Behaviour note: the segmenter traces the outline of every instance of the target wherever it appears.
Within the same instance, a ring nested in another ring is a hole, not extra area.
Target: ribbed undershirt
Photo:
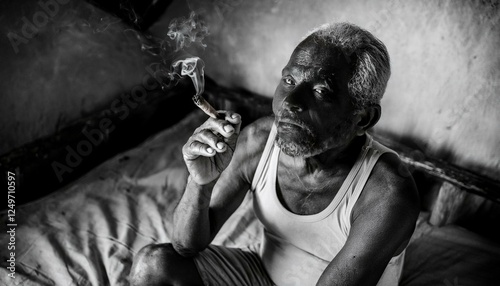
[[[264,226],[263,238],[260,251],[261,258],[266,269],[270,276],[277,285],[315,285],[324,270],[345,244],[350,230],[350,214],[365,185],[372,170],[379,157],[384,153],[393,151],[375,141],[368,135],[365,143],[356,161],[336,195],[328,206],[321,212],[311,215],[297,215],[287,210],[279,201],[276,191],[277,168],[280,150],[275,144],[276,128],[274,124],[252,182],[253,200],[255,213]],[[402,269],[404,251],[399,255],[392,258],[383,275],[378,285],[397,285]]]

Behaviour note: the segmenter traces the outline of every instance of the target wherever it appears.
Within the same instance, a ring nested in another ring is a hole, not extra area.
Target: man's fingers
[[[198,141],[209,146],[215,150],[217,152],[224,152],[226,149],[226,145],[223,141],[223,138],[220,137],[213,133],[212,131],[208,130],[203,130],[191,136],[191,140]]]
[[[225,114],[225,120],[230,123],[234,130],[232,130],[232,134],[228,137],[224,138],[224,142],[228,143],[229,148],[234,149],[240,132],[241,126],[241,117],[239,114],[229,111],[227,111],[223,114]]]
[[[199,156],[210,157],[215,156],[216,152],[213,148],[206,144],[202,143],[198,141],[191,141],[191,143],[185,145],[183,149],[184,149],[183,152],[185,159],[189,160],[193,160],[199,157]]]
[[[219,113],[225,115],[224,119],[216,119],[210,118],[201,126],[194,132],[198,134],[201,130],[208,129],[217,134],[219,134],[226,138],[233,136],[235,134],[239,134],[240,129],[241,117],[237,114],[232,112],[226,111],[220,111]]]
[[[229,111],[220,111],[218,112],[224,116],[224,119],[217,119],[209,118],[206,122],[196,129],[194,133],[183,147],[183,153],[185,158],[189,160],[194,160],[200,156],[211,157],[219,153],[225,152],[229,149],[234,150],[240,130],[241,122],[241,117],[239,114]]]
[[[199,156],[209,157],[213,156],[217,153],[221,153],[226,151],[228,147],[227,143],[224,142],[224,137],[218,136],[216,135],[210,130],[205,129],[200,131],[192,136],[187,144],[183,148],[183,152],[186,158],[191,160],[195,159]]]
[[[234,150],[240,132],[241,126],[241,116],[238,114],[231,111],[219,111],[220,114],[224,114],[226,123],[229,123],[232,128],[228,128],[231,132],[228,135],[230,136],[225,136],[224,140],[228,145],[228,147]]]
[[[232,124],[235,129],[234,133],[237,134],[239,134],[241,125],[241,117],[239,114],[231,112],[227,112],[226,117],[225,119]]]
[[[234,125],[240,124],[241,122],[241,116],[238,114],[231,111],[222,111],[219,113],[224,114],[224,119]]]

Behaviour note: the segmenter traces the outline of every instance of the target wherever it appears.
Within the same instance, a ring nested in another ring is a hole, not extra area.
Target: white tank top
[[[367,139],[355,163],[338,192],[329,205],[321,212],[311,215],[298,215],[289,211],[282,205],[277,196],[276,189],[277,168],[280,148],[275,145],[276,128],[274,123],[252,182],[251,188],[255,213],[264,226],[263,238],[260,250],[260,255],[264,265],[271,278],[276,285],[298,285],[302,286],[315,285],[324,270],[345,244],[351,227],[350,220],[351,211],[360,195],[371,172],[379,157],[386,152],[395,152],[375,141],[367,133]],[[400,255],[393,257],[377,285],[397,285],[401,274],[404,255],[404,250]]]

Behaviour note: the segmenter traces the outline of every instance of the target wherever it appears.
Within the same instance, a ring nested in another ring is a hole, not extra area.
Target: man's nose
[[[304,95],[305,89],[304,87],[299,85],[284,98],[283,103],[284,108],[288,111],[293,112],[302,112],[305,110],[304,99]]]

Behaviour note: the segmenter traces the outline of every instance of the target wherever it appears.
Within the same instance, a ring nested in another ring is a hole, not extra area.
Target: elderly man
[[[395,153],[372,139],[365,131],[377,123],[381,115],[380,101],[390,75],[389,57],[385,46],[370,33],[354,25],[343,23],[323,26],[314,31],[297,46],[284,69],[273,100],[274,117],[259,119],[240,133],[240,116],[224,110],[225,120],[210,119],[197,129],[183,148],[183,155],[190,174],[184,194],[175,211],[172,244],[150,245],[139,251],[131,271],[132,285],[377,285],[398,285],[405,248],[413,231],[418,213],[418,197],[414,182]],[[249,189],[253,193],[254,211],[265,228],[260,250],[236,249],[209,245],[224,223],[239,206]]]

